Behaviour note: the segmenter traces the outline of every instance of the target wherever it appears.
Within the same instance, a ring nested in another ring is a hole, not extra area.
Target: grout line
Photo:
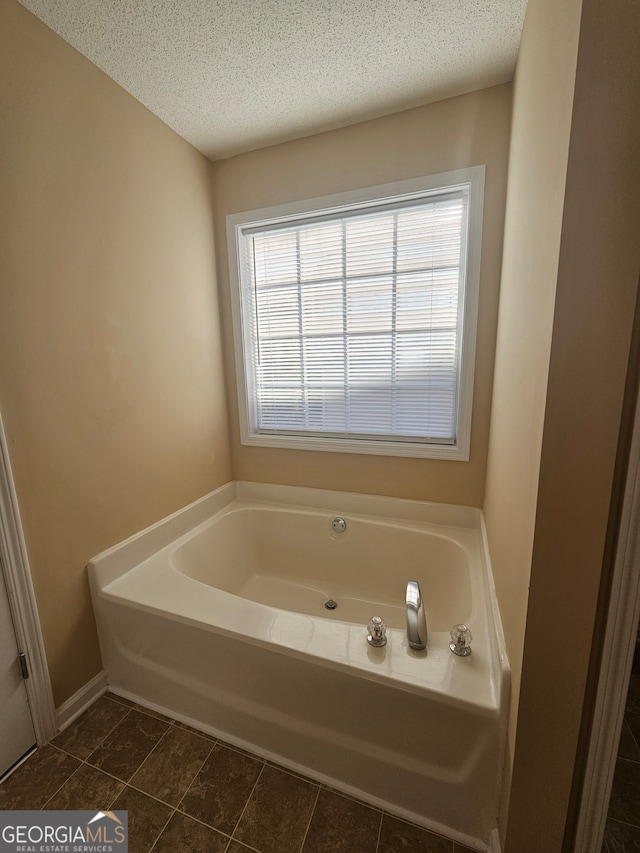
[[[632,828],[640,831],[640,825],[638,824],[616,818],[612,818],[608,816],[606,820],[614,823],[618,823],[624,826]]]
[[[155,801],[175,811],[180,811],[179,806],[174,805],[165,801],[132,783],[131,780],[126,780],[121,777],[116,776],[116,775],[101,768],[97,767],[89,762],[88,759],[81,759],[58,746],[51,744],[57,750],[81,762],[80,766],[85,765],[89,767],[90,769],[103,774],[111,778],[120,783],[124,786],[123,789],[127,787],[131,788],[149,797]],[[211,748],[202,762],[187,790],[189,790],[198,774],[199,774],[204,764],[211,754],[215,745],[216,744],[212,744]],[[66,783],[80,768],[79,766],[58,789],[49,799],[51,799]],[[188,813],[181,811],[181,813],[188,817],[198,820]],[[215,828],[201,821],[197,821],[210,828]],[[186,794],[186,790],[179,802],[180,805]],[[137,769],[131,778],[132,779],[138,771]],[[114,799],[120,796],[121,791]],[[141,765],[145,763],[147,756]],[[151,751],[152,753],[155,748],[155,746]],[[164,738],[165,732],[161,739]],[[219,832],[221,830],[215,830]],[[221,833],[225,835],[227,833]]]
[[[187,724],[183,724],[176,720],[173,720],[173,725],[176,731],[185,731],[211,743],[214,744],[222,741],[212,735],[209,735]]]
[[[98,743],[84,761],[88,764],[88,759],[100,748],[111,735],[119,725],[125,721],[130,715],[131,710],[130,708],[127,712],[109,731]]]
[[[378,853],[379,848],[380,844],[382,825],[385,813],[381,811],[380,813],[380,817],[375,849],[375,853]]]
[[[183,801],[187,794],[191,789],[202,770],[205,764],[211,756],[217,744],[212,744],[211,748],[197,770],[189,784],[179,800],[176,809],[191,818],[192,816],[180,809]],[[210,826],[196,818],[195,819],[207,826]],[[209,827],[212,828],[216,827]]]
[[[343,791],[324,783],[314,783],[320,785],[321,788],[333,795],[341,797],[380,814],[384,814],[384,810],[377,807],[349,793]],[[308,780],[312,782],[314,780]]]
[[[44,810],[48,804],[56,795],[72,778],[79,771],[82,766],[82,762],[64,781],[52,794],[45,802],[40,808],[40,810]],[[57,750],[66,755],[69,754],[61,750]]]
[[[118,782],[123,786],[122,790],[117,794],[113,801],[119,797],[123,790],[127,787],[131,788],[149,797],[155,801],[163,805],[175,810],[176,806],[162,800],[158,797],[151,794],[132,784],[128,781],[114,774],[92,764],[87,760],[80,759],[72,754],[67,752],[59,747],[54,747],[65,754],[70,756],[81,762],[81,766],[84,765],[96,772],[101,773]],[[81,768],[79,766],[66,781],[69,781],[74,774]],[[60,788],[64,786],[65,782]]]
[[[130,788],[173,810],[177,810],[177,806],[163,800],[158,796],[151,793],[139,787],[131,782],[126,782],[125,786]]]
[[[251,846],[242,842],[237,839],[229,838],[229,841],[224,853],[227,853],[231,844],[234,843],[240,847],[242,851],[248,851],[251,853],[263,853],[259,849]]]
[[[162,722],[166,722],[173,726],[176,722],[176,720],[160,712],[154,711],[136,703],[130,702],[128,699],[127,701],[113,693],[108,691],[104,694],[113,701],[120,705],[129,709],[143,713]]]
[[[112,797],[110,801],[107,805],[107,806],[111,810],[113,805],[124,790],[126,786],[127,785],[123,785],[123,787]],[[116,781],[120,782],[120,779]]]
[[[114,693],[113,693],[107,688],[106,696],[113,701],[122,706],[130,709],[134,707],[134,703],[121,697]]]
[[[106,774],[123,782],[128,785],[131,780],[146,762],[151,754],[162,740],[171,728],[169,724],[158,740],[147,754],[139,766],[133,770],[133,771],[127,780],[110,773]],[[136,711],[136,708],[130,708],[120,721],[92,752],[87,758],[85,763],[89,763],[91,757],[104,743],[117,727],[123,723],[125,719],[130,716],[132,711]],[[150,714],[146,715],[151,719],[155,719],[159,722],[165,722]],[[95,765],[90,764],[95,769],[105,771]]]
[[[177,810],[177,807],[172,805],[169,803],[160,799],[160,798],[140,789],[135,786],[125,782],[125,788],[129,788],[138,792],[158,803],[168,808],[173,812]]]
[[[233,838],[228,833],[218,828],[213,826],[202,819],[195,816],[183,810],[179,807],[176,807],[176,812],[185,817],[196,822],[217,833],[225,837],[230,841]]]
[[[71,756],[87,764],[87,759],[96,752],[113,732],[130,714],[131,708],[129,708],[122,718],[116,723],[112,727],[97,744],[86,759],[81,758],[63,747],[53,743],[53,740],[48,742],[53,746]],[[75,721],[77,722],[82,719],[83,714]],[[122,705],[121,705],[121,707],[127,707]]]
[[[178,806],[163,800],[159,797],[143,789],[132,783],[134,777],[144,764],[156,747],[153,748],[147,757],[135,772],[131,778],[131,781],[125,783],[126,786],[131,788],[170,808],[175,811],[180,811],[181,814],[184,814],[188,817],[193,817],[185,812],[181,811],[179,807],[187,792],[190,789],[205,763],[213,751],[213,745],[200,765],[189,785],[178,801]],[[203,824],[211,828],[215,828],[208,825],[208,824]],[[124,781],[119,779],[118,781]],[[197,821],[203,823],[205,822],[199,821]]]
[[[257,776],[254,784],[245,802],[245,804],[231,834],[232,839],[241,822],[244,815],[249,802],[267,765],[264,762]]]
[[[50,742],[44,746],[49,746],[58,751],[64,754],[84,763],[84,759],[79,758],[63,748],[52,742]]]
[[[266,765],[278,771],[294,777],[311,785],[320,788],[325,787],[323,783],[319,782],[308,777],[295,770],[286,767],[266,759],[262,759]],[[259,756],[251,756],[259,760],[261,760]],[[340,793],[332,789],[327,790],[331,790],[335,793]]]
[[[91,769],[95,771],[103,774],[111,778],[120,783],[124,786],[127,786],[127,782],[121,778],[114,775],[114,774],[107,771],[92,764],[88,760],[84,760],[82,763]]]
[[[213,746],[209,751],[204,759],[199,766],[187,788],[179,799],[177,805],[172,804],[162,800],[158,797],[139,787],[131,782],[127,784],[134,789],[171,808],[176,811],[179,811],[189,817],[193,817],[187,813],[180,810],[180,806],[186,794],[190,789],[195,781],[205,763],[213,751]],[[138,771],[136,771],[135,777]],[[203,824],[208,826],[208,824]],[[198,821],[203,823],[202,821]]]
[[[640,754],[640,745],[637,739],[634,734],[632,729],[628,721],[628,714],[626,711],[623,717],[623,730],[625,726],[639,754]],[[630,760],[640,763],[640,757],[636,759],[625,759]],[[621,757],[618,750],[616,757],[617,758]]]
[[[640,761],[633,759],[628,758],[618,755],[616,757],[616,762],[623,762],[629,765],[635,765],[636,768],[640,766]]]
[[[300,853],[302,853],[313,818],[317,805],[321,788],[319,785],[318,787],[312,810],[307,824],[301,844],[300,849]]]
[[[131,782],[136,775],[137,775],[147,762],[155,751],[160,745],[171,729],[170,725],[154,745],[145,757],[141,763],[134,771],[131,775],[130,780]],[[132,787],[136,787],[134,784]],[[143,793],[147,792],[142,791]]]
[[[76,756],[59,747],[54,746],[54,748],[63,753],[80,761],[80,765],[47,801],[47,804],[80,769],[83,765],[91,769],[91,770],[105,775],[121,784],[122,788],[111,801],[110,806],[122,794],[126,787],[130,787],[150,797],[158,802],[171,808],[176,808],[169,804],[131,785],[125,780],[92,764],[87,760],[80,759]]]
[[[263,757],[251,752],[245,748],[237,746],[231,743],[218,739],[218,743],[221,747],[244,755],[263,764],[267,764],[270,762]]]
[[[176,808],[173,808],[168,817],[167,820],[161,829],[153,843],[149,849],[148,853],[152,853],[152,852],[163,833],[176,812]]]
[[[107,739],[115,730],[119,726],[131,715],[131,708],[129,708],[119,721],[111,728],[102,740],[100,740],[98,744],[94,749],[90,755],[102,746]],[[126,707],[125,705],[120,707]]]
[[[207,823],[203,820],[192,815],[182,810],[178,807],[176,807],[175,812],[182,816],[187,818],[207,828],[208,829],[225,837],[230,841],[232,840],[229,834]]]

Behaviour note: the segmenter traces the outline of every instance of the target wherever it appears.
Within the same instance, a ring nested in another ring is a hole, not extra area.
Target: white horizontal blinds
[[[466,230],[466,191],[462,189],[419,201],[303,220],[282,226],[252,227],[243,234],[245,303],[251,314],[250,370],[255,390],[255,425],[260,432],[314,434],[452,443],[456,440],[461,303],[464,282],[461,261]]]

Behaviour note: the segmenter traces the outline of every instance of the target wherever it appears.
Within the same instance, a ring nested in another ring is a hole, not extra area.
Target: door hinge
[[[26,654],[23,652],[19,652],[18,657],[22,678],[25,679],[29,678],[29,672],[27,662]]]

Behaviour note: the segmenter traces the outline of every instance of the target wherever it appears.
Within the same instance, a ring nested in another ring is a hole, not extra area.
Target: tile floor
[[[626,704],[625,714],[609,808],[602,853],[640,853],[640,657],[637,651]]]
[[[129,853],[251,853],[330,853],[472,853],[467,848],[345,796],[319,784],[109,693],[103,696],[76,721],[49,744],[39,749],[0,784],[0,809],[96,809],[129,810]]]

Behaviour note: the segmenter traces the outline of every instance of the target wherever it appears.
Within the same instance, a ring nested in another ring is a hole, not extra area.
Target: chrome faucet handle
[[[382,618],[378,616],[373,616],[367,624],[367,629],[369,633],[367,637],[369,644],[375,647],[382,647],[387,643],[386,630],[386,626]]]
[[[450,634],[452,641],[449,645],[452,652],[459,656],[467,656],[471,654],[472,650],[471,648],[472,634],[468,627],[463,624],[459,624],[452,627]]]

